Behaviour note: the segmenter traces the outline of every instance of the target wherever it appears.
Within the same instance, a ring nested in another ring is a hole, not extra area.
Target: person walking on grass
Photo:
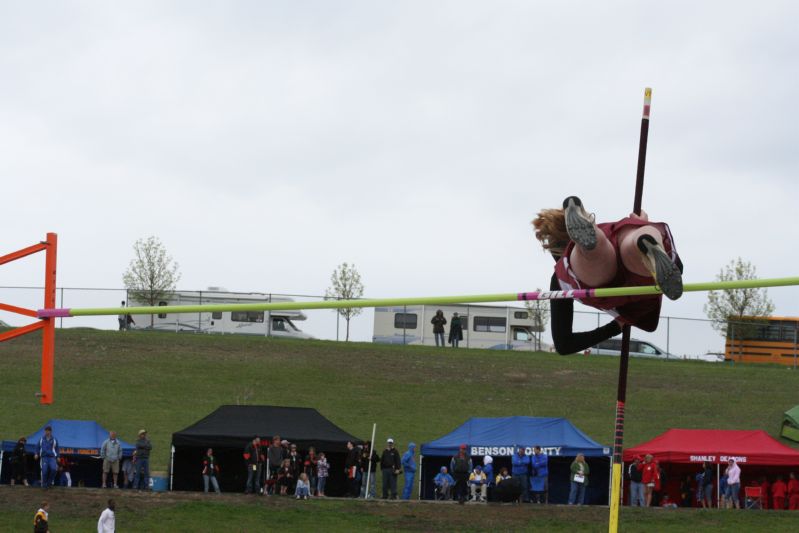
[[[113,499],[109,499],[107,503],[107,507],[101,514],[99,518],[97,527],[98,533],[115,533],[115,502]]]
[[[433,326],[433,331],[437,348],[438,347],[444,347],[445,343],[444,338],[445,330],[444,326],[448,323],[447,322],[442,310],[437,310],[436,315],[432,318],[431,323]]]
[[[588,477],[590,470],[586,462],[583,454],[578,454],[575,460],[571,465],[570,470],[570,491],[568,501],[568,505],[584,505],[585,494],[588,483]]]
[[[36,454],[34,460],[40,460],[41,474],[41,483],[43,488],[47,489],[53,485],[58,468],[57,461],[59,456],[57,439],[52,435],[52,426],[45,426],[44,434],[39,441]]]
[[[118,482],[118,478],[120,467],[120,461],[122,457],[122,452],[121,445],[118,439],[115,431],[110,431],[109,436],[102,444],[100,450],[100,456],[102,460],[102,468],[103,476],[101,484],[101,488],[105,488],[109,472],[112,474],[113,488],[119,488]]]

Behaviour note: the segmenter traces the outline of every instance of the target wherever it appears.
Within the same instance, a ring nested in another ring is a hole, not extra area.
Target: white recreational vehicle
[[[294,322],[307,319],[306,315],[299,311],[235,311],[164,314],[155,314],[152,329],[166,331],[189,331],[205,333],[240,334],[271,336],[286,338],[309,339],[314,338],[299,329]],[[281,297],[260,293],[241,293],[229,292],[218,287],[209,287],[208,291],[174,291],[156,305],[160,306],[218,304],[230,303],[239,304],[249,303],[292,302],[291,298]],[[150,329],[150,315],[140,315],[136,317],[138,328]],[[148,304],[131,299],[130,303],[131,307],[144,306]]]
[[[542,344],[533,333],[541,331],[540,324],[534,323],[527,309],[515,307],[502,307],[478,305],[458,305],[423,306],[375,307],[374,318],[373,343],[427,345],[436,346],[431,321],[437,310],[442,310],[447,321],[445,328],[445,341],[448,337],[451,321],[454,313],[458,312],[463,329],[463,339],[460,343],[461,347],[508,350],[548,350],[550,346]]]

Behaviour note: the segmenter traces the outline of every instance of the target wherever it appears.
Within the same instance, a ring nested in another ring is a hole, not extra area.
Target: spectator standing
[[[628,468],[628,476],[630,480],[630,506],[637,506],[642,507],[645,505],[644,492],[644,486],[642,482],[642,470],[643,468],[640,456],[636,456]]]
[[[292,493],[295,493],[296,484],[300,474],[303,472],[303,460],[301,456],[298,452],[296,444],[291,444],[288,458],[292,473],[291,483],[288,490]]]
[[[431,323],[433,326],[433,331],[437,348],[439,346],[444,347],[445,345],[444,338],[445,330],[444,326],[448,323],[447,322],[442,310],[437,310],[436,315],[432,318]]]
[[[362,482],[360,496],[363,498],[376,498],[376,479],[377,467],[380,462],[380,458],[374,450],[371,441],[366,441],[360,456],[360,466]],[[367,476],[369,487],[367,496]]]
[[[387,439],[386,447],[382,453],[380,463],[382,475],[382,495],[383,499],[388,499],[390,494],[391,499],[397,499],[397,476],[402,470],[401,459],[399,453],[394,446],[394,442],[393,438]]]
[[[284,448],[282,447],[280,435],[275,435],[270,446],[267,449],[267,463],[269,471],[269,478],[272,480],[276,480],[283,461],[288,456],[284,452]],[[272,491],[274,494],[274,484],[272,484]]]
[[[469,483],[472,501],[487,502],[487,479],[485,474],[484,474],[480,465],[475,465],[474,468],[469,477]]]
[[[493,458],[489,455],[485,455],[483,458],[483,472],[486,477],[487,486],[486,499],[490,499],[488,493],[494,485],[494,477]]]
[[[439,473],[434,477],[433,484],[434,482],[436,500],[447,500],[451,499],[451,492],[455,482],[451,475],[449,474],[446,466],[442,466]]]
[[[783,480],[782,476],[778,476],[776,481],[771,485],[772,505],[772,509],[777,510],[784,510],[787,491],[787,485]]]
[[[281,468],[278,473],[277,483],[280,488],[280,494],[284,495],[288,494],[288,489],[293,483],[293,476],[291,468],[289,459],[287,458],[283,460]]]
[[[583,454],[578,454],[575,460],[571,465],[570,469],[571,473],[570,479],[571,483],[568,505],[583,505],[584,503],[586,488],[588,484],[588,477],[590,470],[586,462]]]
[[[10,483],[11,485],[20,484],[27,486],[29,485],[27,478],[27,460],[25,449],[27,441],[25,437],[21,437],[18,441],[11,455],[10,461],[11,469],[11,478]]]
[[[113,499],[109,499],[107,503],[107,507],[101,514],[98,521],[97,529],[98,533],[115,533],[115,502]]]
[[[121,301],[121,311],[119,315],[118,314],[119,331],[123,331],[127,330],[127,313],[125,309],[126,305],[126,301]]]
[[[100,456],[102,460],[102,468],[103,476],[101,484],[101,488],[105,488],[107,480],[108,474],[112,473],[113,487],[118,489],[118,476],[120,468],[120,461],[122,457],[122,451],[121,444],[118,439],[115,431],[110,431],[109,436],[102,444],[100,450]]]
[[[43,501],[40,508],[37,511],[34,517],[34,533],[49,533],[49,502]]]
[[[255,436],[252,441],[248,443],[244,450],[243,455],[247,465],[247,477],[245,493],[250,494],[258,494],[259,490],[258,484],[260,477],[261,454],[259,437]]]
[[[150,475],[149,466],[149,459],[152,446],[145,429],[138,431],[138,439],[136,442],[136,452],[137,458],[136,462],[137,482],[137,490],[149,490],[149,479]]]
[[[520,446],[517,448],[517,452],[512,458],[512,469],[511,473],[514,478],[518,478],[521,485],[522,492],[521,497],[522,502],[526,503],[530,503],[530,496],[529,492],[530,486],[529,478],[530,466],[530,457],[526,455],[524,447]]]
[[[546,498],[548,479],[548,455],[543,452],[540,446],[535,446],[533,454],[530,459],[531,463],[531,485],[534,501],[541,504],[546,503]]]
[[[466,454],[466,444],[461,444],[458,452],[451,460],[450,465],[450,469],[455,482],[454,489],[455,493],[454,496],[460,504],[464,504],[467,496],[467,492],[468,478],[472,469],[472,462],[471,457]]]
[[[304,472],[299,475],[296,484],[295,493],[296,499],[308,499],[310,494],[310,485],[308,475]]]
[[[209,484],[212,485],[217,494],[221,494],[217,479],[217,475],[219,472],[219,468],[214,457],[212,448],[208,448],[202,462],[202,474],[204,486],[204,492],[209,493]]]
[[[347,445],[348,451],[345,460],[345,472],[348,485],[347,495],[354,498],[358,497],[360,490],[360,486],[359,465],[360,459],[358,450],[352,442],[348,440]]]
[[[463,336],[462,329],[461,320],[457,312],[452,315],[453,317],[450,325],[449,342],[453,348],[457,348],[459,342],[463,340]]]
[[[712,508],[713,499],[714,475],[713,469],[711,464],[707,462],[703,462],[702,483],[702,507],[708,509]]]
[[[309,490],[310,494],[314,496],[318,482],[317,471],[318,457],[316,453],[315,447],[309,447],[308,453],[303,462],[303,472],[308,476]]]
[[[58,444],[57,439],[52,435],[52,426],[46,426],[44,434],[39,441],[36,454],[34,460],[40,460],[41,474],[41,483],[43,488],[48,488],[52,486],[58,469],[57,461],[58,457]]]
[[[789,510],[799,510],[799,480],[796,475],[794,471],[789,474],[789,480],[787,485],[787,489],[788,505]]]
[[[726,498],[728,490],[727,488],[728,482],[727,484],[727,479],[726,467],[725,469],[725,473],[720,476],[719,483],[719,498],[720,496],[719,507],[722,508],[727,508],[726,502]]]
[[[317,496],[325,496],[324,492],[325,490],[326,483],[329,473],[329,464],[323,451],[319,456],[317,464],[317,473],[318,477]]]
[[[652,505],[652,498],[657,482],[657,478],[659,475],[658,466],[656,462],[654,462],[652,454],[646,454],[642,470],[642,482],[644,486],[644,490],[645,506],[648,507]]]
[[[408,446],[408,450],[404,453],[401,459],[401,463],[404,476],[404,486],[402,496],[402,500],[409,500],[412,492],[417,468],[414,456],[416,444],[411,441]]]
[[[735,460],[731,458],[728,462],[728,466],[725,472],[727,476],[727,507],[732,508],[740,509],[739,490],[740,492],[740,479],[741,471]]]
[[[761,508],[765,510],[769,509],[770,498],[771,490],[771,486],[766,477],[762,476],[760,479],[761,499]]]

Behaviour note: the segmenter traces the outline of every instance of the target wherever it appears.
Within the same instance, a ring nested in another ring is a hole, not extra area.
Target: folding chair
[[[745,492],[745,509],[751,509],[753,510],[762,509],[762,505],[761,501],[762,495],[761,487],[757,486],[747,486],[744,488]]]

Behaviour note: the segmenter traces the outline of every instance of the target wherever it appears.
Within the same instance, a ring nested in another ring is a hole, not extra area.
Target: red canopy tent
[[[632,462],[635,457],[649,454],[667,470],[667,480],[665,490],[673,501],[679,493],[680,480],[695,474],[703,462],[717,465],[716,491],[718,500],[718,477],[722,471],[721,465],[726,465],[732,457],[742,469],[742,485],[753,483],[761,476],[772,478],[778,474],[784,476],[792,468],[799,468],[799,451],[782,444],[762,430],[718,430],[670,429],[656,438],[623,451],[623,461],[627,463]]]
[[[701,463],[705,461],[714,464],[726,464],[731,457],[742,467],[746,465],[781,466],[799,466],[799,451],[782,444],[762,430],[708,430],[670,429],[656,438],[624,451],[623,460],[628,463],[636,456],[650,454],[659,462],[668,463]]]

